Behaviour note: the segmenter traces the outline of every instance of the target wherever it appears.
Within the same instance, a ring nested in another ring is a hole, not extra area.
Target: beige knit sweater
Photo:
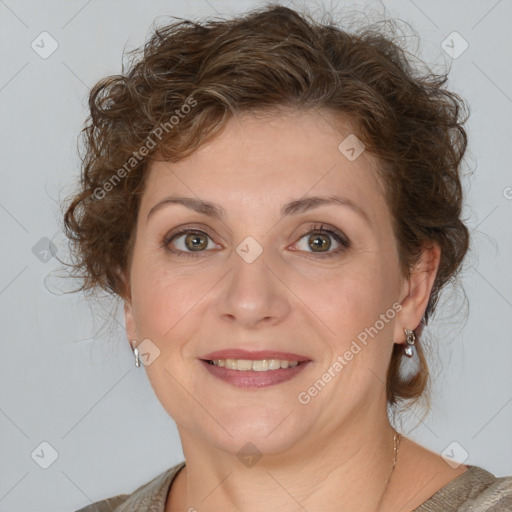
[[[497,478],[492,474],[477,466],[468,465],[469,469],[457,477],[439,490],[420,506],[413,512],[512,512],[512,476]],[[141,486],[130,494],[119,495],[89,505],[75,512],[165,512],[165,503],[169,489],[175,476],[186,463],[181,462]]]

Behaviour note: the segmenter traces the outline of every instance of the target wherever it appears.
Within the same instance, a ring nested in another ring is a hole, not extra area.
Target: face
[[[403,328],[415,328],[423,313],[421,305],[400,306],[408,290],[406,280],[401,276],[390,214],[376,175],[377,161],[365,152],[353,161],[337,147],[352,132],[349,123],[335,130],[325,114],[290,112],[257,117],[250,113],[228,123],[221,134],[179,163],[152,162],[139,211],[132,264],[129,275],[129,296],[124,305],[128,339],[146,342],[147,364],[145,368],[156,395],[183,434],[202,444],[235,453],[249,441],[268,454],[290,449],[311,449],[312,441],[332,434],[359,417],[372,422],[371,414],[381,414],[385,405],[384,382],[393,344],[404,339]],[[220,216],[205,208],[192,209],[193,203],[161,202],[172,196],[215,204]],[[287,366],[275,360],[303,361],[298,366],[264,371],[265,364]],[[246,361],[215,366],[204,361],[218,358]],[[340,202],[306,201],[312,197],[340,197]],[[211,353],[223,350],[231,351],[217,356]]]

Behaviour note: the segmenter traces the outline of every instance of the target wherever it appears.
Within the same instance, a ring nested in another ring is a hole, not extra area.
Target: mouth
[[[232,370],[241,371],[249,371],[262,372],[273,371],[283,369],[293,368],[299,365],[307,362],[307,361],[272,359],[253,360],[247,359],[215,359],[213,360],[201,360],[213,366],[221,367]]]
[[[216,378],[237,388],[254,389],[259,389],[280,384],[289,381],[297,376],[305,370],[312,362],[311,360],[304,360],[300,361],[296,360],[266,359],[231,359],[200,359],[201,364],[209,374]]]

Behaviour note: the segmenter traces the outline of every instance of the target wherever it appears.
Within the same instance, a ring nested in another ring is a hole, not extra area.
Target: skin
[[[262,511],[330,510],[361,511],[413,509],[467,468],[451,469],[438,455],[403,437],[390,485],[385,489],[393,458],[393,432],[386,415],[385,377],[394,343],[405,343],[404,328],[415,329],[421,322],[438,267],[440,252],[436,244],[426,249],[409,279],[401,275],[391,217],[375,172],[378,161],[366,152],[350,162],[337,147],[353,130],[347,118],[337,129],[325,111],[287,111],[265,115],[245,114],[229,121],[222,133],[180,162],[152,162],[139,210],[132,264],[126,279],[125,317],[128,340],[151,339],[161,354],[144,369],[159,400],[177,425],[187,464],[174,481],[166,503],[166,512],[191,509],[205,511]],[[305,355],[313,362],[293,380],[256,390],[239,389],[211,376],[198,360],[210,351],[229,348],[274,349]],[[361,332],[374,323],[397,303],[401,309],[306,406],[296,398],[324,374],[339,355],[343,355]],[[369,221],[348,207],[332,205],[281,218],[280,209],[284,203],[307,196],[332,194],[348,197],[367,213]],[[215,202],[227,210],[225,219],[215,219],[176,204],[165,206],[146,219],[149,209],[171,193]],[[313,252],[317,235],[303,235],[320,222],[348,237],[351,246],[330,257],[321,257],[341,246],[333,237],[324,252]],[[188,223],[207,234],[208,246],[200,252],[189,249],[182,234],[165,248],[162,243],[171,230]],[[249,264],[235,250],[248,235],[256,239],[264,252]],[[236,455],[250,441],[264,456],[248,469]]]

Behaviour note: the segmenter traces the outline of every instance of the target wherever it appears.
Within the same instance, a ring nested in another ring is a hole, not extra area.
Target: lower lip
[[[240,388],[262,388],[282,383],[291,380],[305,369],[311,361],[306,361],[299,364],[293,368],[264,371],[261,372],[249,370],[234,370],[219,366],[210,364],[204,360],[200,360],[203,366],[214,376],[230,384]]]

